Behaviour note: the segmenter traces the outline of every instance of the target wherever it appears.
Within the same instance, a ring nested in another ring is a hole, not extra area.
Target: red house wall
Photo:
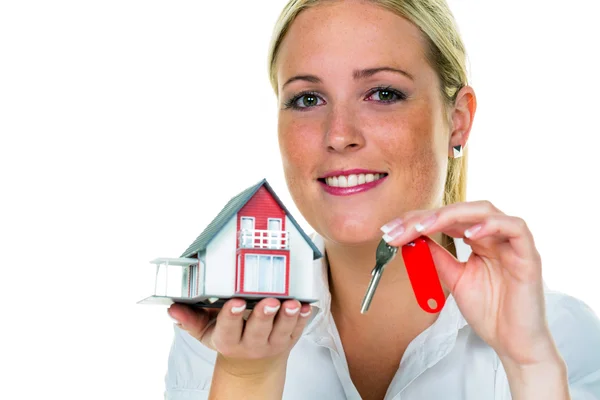
[[[254,229],[259,230],[264,230],[268,229],[268,218],[279,218],[282,222],[282,230],[286,231],[286,225],[285,212],[266,188],[263,185],[255,194],[240,210],[237,215],[237,233],[241,228],[241,217],[254,217],[255,221]],[[290,255],[289,250],[259,249],[244,249],[237,252],[241,257],[241,265],[237,265],[241,273],[241,281],[238,283],[238,275],[236,270],[236,289],[242,289],[241,286],[244,281],[244,257],[245,253],[284,255],[286,256],[286,270],[285,295],[289,294],[289,277]],[[240,249],[239,237],[236,238],[236,248]],[[241,292],[248,294],[248,292]]]
[[[282,230],[286,231],[285,220],[285,214],[284,210],[280,208],[277,202],[263,185],[255,194],[240,210],[237,215],[237,231],[240,231],[241,218],[242,216],[255,217],[255,229],[260,230],[266,230],[268,227],[268,218],[280,218],[282,221]],[[237,247],[239,247],[239,243],[237,243]]]

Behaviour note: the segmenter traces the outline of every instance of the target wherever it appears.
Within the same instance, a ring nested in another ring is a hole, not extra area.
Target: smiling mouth
[[[387,176],[387,173],[363,173],[359,174],[353,174],[343,175],[329,176],[325,178],[320,178],[317,180],[330,187],[340,187],[344,188],[349,187],[353,187],[377,181]]]

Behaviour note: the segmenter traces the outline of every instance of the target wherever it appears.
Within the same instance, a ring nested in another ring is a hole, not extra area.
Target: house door
[[[269,248],[281,248],[281,239],[282,219],[273,219],[268,219],[269,241]]]
[[[244,280],[243,292],[258,293],[270,293],[285,294],[286,270],[284,256],[270,255],[247,254],[245,257]]]

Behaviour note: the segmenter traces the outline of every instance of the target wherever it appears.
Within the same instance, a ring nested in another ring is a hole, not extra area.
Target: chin
[[[378,227],[374,224],[372,219],[362,215],[357,218],[346,215],[330,216],[319,225],[320,234],[327,239],[340,244],[354,246],[369,243],[380,240],[383,234]]]

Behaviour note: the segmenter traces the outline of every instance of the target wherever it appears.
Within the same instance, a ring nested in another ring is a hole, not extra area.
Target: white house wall
[[[236,217],[234,216],[211,241],[207,247],[206,252],[206,264],[205,287],[207,295],[222,296],[229,296],[233,295],[235,290],[236,236]]]
[[[285,225],[286,229],[289,233],[290,253],[290,296],[301,298],[315,298],[314,287],[314,274],[313,251],[309,245],[287,216]]]

